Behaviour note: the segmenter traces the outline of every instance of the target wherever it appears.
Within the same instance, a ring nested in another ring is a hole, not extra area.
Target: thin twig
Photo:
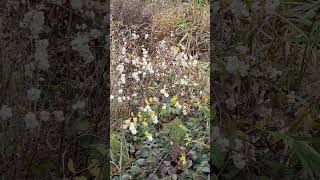
[[[148,179],[152,178],[155,174],[160,166],[168,155],[169,155],[171,151],[169,152],[161,159],[160,163],[159,163],[154,171]]]

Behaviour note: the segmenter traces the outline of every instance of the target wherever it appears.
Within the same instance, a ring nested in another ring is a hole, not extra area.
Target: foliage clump
[[[112,179],[157,179],[170,177],[174,179],[181,178],[207,178],[210,172],[208,159],[209,155],[209,67],[208,50],[209,38],[208,20],[205,24],[199,18],[196,25],[191,23],[198,16],[209,17],[209,6],[193,1],[182,4],[175,2],[152,2],[146,1],[138,13],[132,15],[133,18],[149,11],[153,12],[145,23],[136,21],[132,24],[121,19],[122,16],[116,16],[120,11],[112,16],[111,49],[111,90],[111,115],[115,129],[112,136],[120,137],[121,149],[115,149],[114,154],[121,154],[112,158]],[[114,1],[114,9],[126,9],[126,4],[118,5],[119,1]],[[179,8],[179,19],[174,18],[175,7]],[[171,18],[168,23],[166,16]],[[202,38],[201,43],[196,43]]]

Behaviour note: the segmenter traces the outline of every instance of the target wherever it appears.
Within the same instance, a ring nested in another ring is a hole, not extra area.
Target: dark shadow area
[[[320,80],[320,52],[319,48],[320,6],[319,1],[282,0],[262,1],[252,1],[233,0],[229,1],[211,1],[211,8],[211,130],[211,174],[213,179],[319,179],[320,156],[319,151],[319,128],[320,118],[319,114]]]
[[[53,0],[37,1],[4,0],[0,2],[0,34],[1,40],[0,47],[0,118],[0,142],[1,146],[0,165],[1,179],[109,179],[109,85],[109,27],[109,4],[104,1]]]

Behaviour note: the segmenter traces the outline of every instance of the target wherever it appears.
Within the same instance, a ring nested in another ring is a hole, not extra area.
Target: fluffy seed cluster
[[[76,37],[71,41],[72,49],[78,52],[80,55],[84,60],[84,64],[88,64],[92,62],[94,59],[94,57],[90,50],[89,43],[90,39],[88,34],[77,33]]]
[[[32,35],[37,38],[39,34],[43,31],[44,21],[45,21],[44,12],[36,10],[31,10],[24,15],[23,19],[20,23],[20,27],[24,28],[28,28],[31,32]]]

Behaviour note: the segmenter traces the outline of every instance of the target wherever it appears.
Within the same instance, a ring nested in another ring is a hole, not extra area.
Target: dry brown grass
[[[148,11],[145,4],[147,2],[140,0],[129,0],[131,1],[123,0],[112,0],[110,4],[111,4],[111,15],[113,20],[116,21],[120,21],[129,26],[135,24],[139,24],[148,23],[150,19],[151,11]]]
[[[170,4],[165,5],[153,14],[152,19],[152,23],[151,27],[152,31],[156,36],[161,37],[170,36],[172,30],[174,30],[175,38],[172,38],[183,45],[187,48],[187,52],[193,54],[196,52],[201,52],[204,57],[201,59],[209,59],[207,55],[207,51],[209,50],[209,46],[210,24],[208,23],[210,20],[210,11],[208,6],[201,7],[194,3],[187,3],[183,4],[175,2],[174,1],[174,5]]]
[[[133,2],[122,0],[113,0],[111,3],[111,14],[112,18],[111,23],[111,59],[118,59],[117,54],[122,47],[122,38],[130,34],[134,31],[141,36],[148,34],[152,37],[146,40],[142,36],[137,42],[137,44],[129,45],[131,55],[141,55],[141,47],[137,45],[140,41],[149,52],[152,57],[156,52],[156,48],[159,44],[159,41],[164,40],[171,45],[176,45],[180,44],[186,47],[185,51],[187,54],[198,55],[200,60],[209,61],[209,37],[210,33],[209,22],[210,15],[209,6],[205,6],[201,7],[194,3],[182,3],[177,0],[162,2],[156,2],[136,0]],[[124,115],[128,114],[126,107],[115,107],[117,103],[113,103],[112,107],[116,112]],[[111,84],[118,84],[116,76],[115,66],[111,70]],[[117,94],[117,88],[114,86],[111,87],[111,94]],[[209,82],[206,78],[199,79],[198,75],[192,80],[197,79],[200,81]],[[173,30],[174,37],[170,37]],[[133,10],[131,9],[137,6],[140,6]],[[156,63],[155,58],[153,63]],[[208,88],[203,91],[208,91]]]
[[[130,1],[120,0],[113,0],[111,3],[111,7],[112,21],[119,23],[120,22],[125,27],[131,28],[132,26],[145,27],[139,30],[147,30],[152,37],[154,37],[150,44],[151,45],[158,41],[165,39],[167,42],[174,41],[173,43],[180,43],[186,47],[188,52],[192,54],[201,52],[200,57],[203,59],[209,59],[208,53],[209,47],[210,24],[208,23],[210,20],[210,11],[209,6],[199,6],[193,1],[186,3],[181,3],[179,0],[154,2],[137,0]],[[171,39],[171,31],[173,31],[175,37]]]

